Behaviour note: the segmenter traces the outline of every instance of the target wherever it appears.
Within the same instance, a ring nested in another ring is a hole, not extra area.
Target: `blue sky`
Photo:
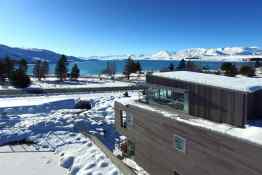
[[[12,46],[49,49],[65,54],[77,56],[83,56],[134,53],[150,53],[164,49],[174,51],[187,48],[196,47],[216,47],[239,46],[262,46],[262,0],[0,0],[0,43]]]

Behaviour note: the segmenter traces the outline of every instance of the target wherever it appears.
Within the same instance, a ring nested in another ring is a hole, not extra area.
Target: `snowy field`
[[[0,98],[0,145],[7,144],[11,142],[19,141],[34,142],[34,144],[28,144],[25,151],[29,150],[33,152],[41,152],[45,151],[50,152],[54,151],[60,160],[60,166],[66,168],[71,175],[104,175],[115,175],[122,174],[120,171],[91,140],[82,135],[79,131],[84,131],[90,134],[96,135],[109,149],[113,149],[115,144],[119,142],[119,136],[113,127],[114,123],[114,114],[113,107],[114,101],[128,97],[123,97],[123,93],[99,93],[101,94],[71,95],[52,96],[13,98]],[[74,101],[80,98],[89,101],[92,105],[92,110],[73,109]],[[131,99],[137,98],[138,93],[133,92],[129,95],[132,95]],[[2,164],[6,160],[0,159],[0,164]],[[44,172],[39,172],[40,175],[47,174]]]
[[[42,152],[37,153],[33,152],[20,153],[22,152],[18,153],[1,153],[0,160],[0,164],[1,174],[6,175],[37,175],[43,173],[46,175],[65,175],[67,170],[61,167],[57,166],[58,156],[53,154],[54,153]]]
[[[135,83],[127,82],[116,81],[112,80],[104,79],[101,80],[97,78],[79,78],[79,80],[77,81],[65,80],[67,81],[61,82],[57,81],[57,78],[53,77],[49,77],[42,81],[38,81],[37,79],[33,78],[31,78],[32,83],[30,87],[31,88],[40,88],[47,89],[66,88],[87,88],[106,87],[122,87],[135,85]],[[0,90],[13,89],[14,89],[14,87],[8,86],[1,86],[0,84]]]

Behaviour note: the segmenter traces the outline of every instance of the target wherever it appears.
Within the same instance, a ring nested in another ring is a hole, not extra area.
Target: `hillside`
[[[0,59],[2,59],[6,57],[7,55],[13,59],[19,59],[23,58],[27,60],[31,64],[34,60],[41,59],[49,61],[51,63],[55,63],[60,58],[61,54],[52,51],[41,49],[34,49],[36,48],[31,49],[19,48],[15,47],[11,47],[4,45],[0,44]],[[78,58],[73,56],[68,56],[68,60],[71,61],[80,61],[82,60]]]
[[[96,60],[122,60],[127,59],[130,55],[133,59],[142,60],[172,60],[191,59],[195,59],[212,61],[241,61],[245,60],[249,58],[262,58],[262,49],[255,47],[227,47],[225,48],[192,48],[181,50],[176,52],[164,50],[151,54],[130,54],[112,55],[98,56],[82,57],[68,56],[69,61],[73,61]],[[8,55],[10,57],[14,59],[18,59],[25,58],[31,64],[34,60],[41,59],[47,60],[51,63],[55,63],[60,58],[61,54],[49,50],[41,49],[35,49],[37,48],[29,49],[25,48],[11,47],[4,45],[0,44],[0,59],[2,59]]]

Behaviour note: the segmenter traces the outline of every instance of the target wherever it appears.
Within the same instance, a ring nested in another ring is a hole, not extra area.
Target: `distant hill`
[[[0,44],[0,59],[2,59],[6,57],[7,55],[13,59],[17,59],[17,60],[22,58],[26,59],[29,63],[31,63],[35,60],[41,59],[49,61],[51,63],[55,63],[60,58],[61,54],[49,50],[39,49],[34,49],[36,48],[31,49],[19,48],[15,47],[11,47],[4,45]],[[81,61],[81,59],[77,57],[72,56],[68,56],[68,60],[71,61]]]

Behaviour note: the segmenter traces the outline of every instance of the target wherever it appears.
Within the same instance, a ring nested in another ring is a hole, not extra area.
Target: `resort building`
[[[127,137],[127,142],[123,147],[126,155],[131,157],[141,166],[152,175],[258,175],[262,174],[262,91],[262,83],[255,78],[229,77],[218,75],[181,71],[176,72],[156,73],[147,75],[146,80],[148,88],[144,94],[138,100],[132,101],[128,99],[122,100],[115,102],[116,127],[119,132]]]

